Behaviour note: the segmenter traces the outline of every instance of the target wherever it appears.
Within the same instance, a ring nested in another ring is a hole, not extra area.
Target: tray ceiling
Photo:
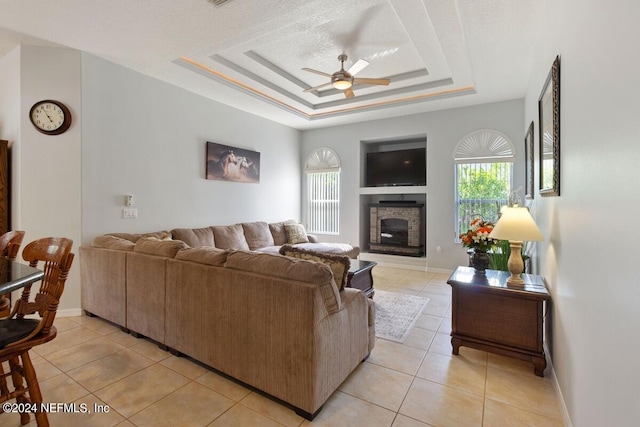
[[[46,0],[23,2],[0,0],[0,56],[17,43],[34,44],[34,40],[82,50],[232,106],[299,129],[311,128],[524,97],[536,36],[535,25],[540,14],[540,1],[516,2],[505,0],[391,0],[311,1],[283,0],[266,2],[255,0],[181,0],[86,2],[82,0],[68,0],[53,10],[45,8]],[[355,77],[392,79],[388,86],[353,85],[355,97],[347,99],[342,92],[329,86],[316,91],[303,90],[328,82],[330,78],[302,70],[306,67],[332,74],[340,69],[339,54],[348,55],[345,70],[362,58],[370,64]]]

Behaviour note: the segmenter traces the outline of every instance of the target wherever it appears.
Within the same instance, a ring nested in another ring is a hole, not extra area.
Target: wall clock
[[[63,103],[53,100],[43,100],[34,104],[30,111],[29,116],[31,121],[37,130],[46,135],[56,135],[64,133],[70,127],[72,119],[70,110]]]

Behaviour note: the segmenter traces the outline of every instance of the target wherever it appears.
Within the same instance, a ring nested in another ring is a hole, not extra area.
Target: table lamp
[[[544,240],[543,236],[526,207],[512,206],[514,207],[506,207],[501,210],[501,215],[497,223],[492,231],[489,235],[489,237],[502,240],[508,240],[510,245],[510,254],[507,265],[511,276],[507,279],[507,283],[521,285],[525,283],[520,276],[524,269],[524,264],[521,253],[523,241],[540,241]]]

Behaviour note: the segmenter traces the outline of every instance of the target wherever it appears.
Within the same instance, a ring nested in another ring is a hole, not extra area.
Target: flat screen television
[[[393,151],[375,152],[367,153],[366,160],[365,187],[371,187],[398,186],[426,186],[426,148],[418,148],[416,149],[408,149]]]

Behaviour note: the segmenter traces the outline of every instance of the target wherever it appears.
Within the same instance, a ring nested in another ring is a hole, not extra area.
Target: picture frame
[[[206,179],[211,180],[217,180],[247,183],[260,183],[260,153],[255,151],[211,142],[207,142],[206,147]]]
[[[560,57],[556,56],[542,90],[538,101],[539,119],[539,192],[541,196],[560,196]]]
[[[525,198],[530,200],[534,198],[534,122],[532,121],[529,126],[524,139],[525,151]]]

